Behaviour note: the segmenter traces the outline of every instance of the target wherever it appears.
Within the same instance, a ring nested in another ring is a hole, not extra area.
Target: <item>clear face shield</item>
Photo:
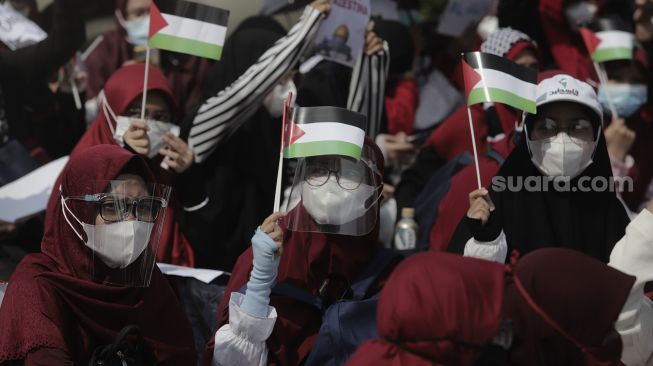
[[[289,231],[310,232],[356,236],[362,236],[371,232],[377,223],[379,200],[381,196],[382,176],[376,164],[368,157],[373,156],[370,146],[363,146],[362,158],[357,161],[351,158],[336,156],[322,156],[299,159],[292,187],[286,217]]]
[[[145,287],[149,285],[153,269],[156,264],[156,255],[160,240],[171,188],[165,185],[145,182],[138,176],[130,176],[126,179],[95,182],[93,193],[82,196],[62,196],[62,207],[65,219],[91,253],[90,272],[94,280],[101,283],[138,287]]]

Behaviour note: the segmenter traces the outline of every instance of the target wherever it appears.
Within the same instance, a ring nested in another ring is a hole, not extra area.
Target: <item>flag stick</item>
[[[146,55],[145,68],[144,81],[143,92],[142,103],[141,114],[140,119],[143,120],[145,119],[145,115],[147,95],[147,88],[149,75],[150,53],[150,47],[148,43],[146,46]]]
[[[283,154],[285,135],[286,126],[288,115],[288,110],[290,106],[290,102],[292,99],[292,93],[289,93],[288,98],[284,103],[282,122],[282,128],[280,149],[279,156],[278,168],[276,185],[275,192],[275,196],[273,212],[279,212],[280,208],[281,198],[281,190],[283,170]]]
[[[82,108],[81,100],[78,88],[74,79],[74,77],[70,77],[70,82],[75,104],[77,110],[81,110]]]
[[[81,61],[84,62],[97,47],[103,41],[104,37],[103,35],[99,35],[91,44],[81,55]]]
[[[605,71],[604,67],[597,62],[593,62],[595,70],[599,78],[600,85],[604,88],[606,95],[611,114],[613,119],[618,117],[616,110],[611,97],[609,89],[606,88],[607,82],[608,84],[607,74]]]
[[[478,190],[482,188],[479,165],[477,148],[475,138],[475,134],[472,119],[471,109],[470,108],[468,104],[467,108],[469,124],[471,134],[472,142],[474,157],[476,173],[478,188]]]

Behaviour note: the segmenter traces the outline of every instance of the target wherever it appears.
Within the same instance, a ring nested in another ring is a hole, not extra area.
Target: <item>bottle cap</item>
[[[414,218],[414,213],[415,213],[413,208],[402,208],[401,214],[402,218],[407,218],[411,219]]]

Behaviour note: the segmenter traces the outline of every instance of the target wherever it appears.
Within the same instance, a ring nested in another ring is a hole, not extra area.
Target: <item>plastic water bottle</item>
[[[394,245],[397,250],[412,250],[416,249],[417,241],[418,226],[414,219],[414,208],[403,208],[401,212],[401,220],[396,224],[394,241]]]

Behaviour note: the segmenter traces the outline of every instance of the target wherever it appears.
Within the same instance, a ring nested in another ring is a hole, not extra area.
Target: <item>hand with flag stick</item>
[[[485,223],[489,219],[489,214],[494,208],[489,196],[489,192],[482,187],[478,159],[476,140],[470,106],[478,103],[491,102],[503,103],[528,113],[536,113],[536,97],[537,75],[536,70],[517,64],[506,59],[492,54],[477,52],[463,54],[462,66],[467,104],[468,119],[470,128],[476,173],[478,189],[470,193],[470,209],[467,217],[478,219]]]

